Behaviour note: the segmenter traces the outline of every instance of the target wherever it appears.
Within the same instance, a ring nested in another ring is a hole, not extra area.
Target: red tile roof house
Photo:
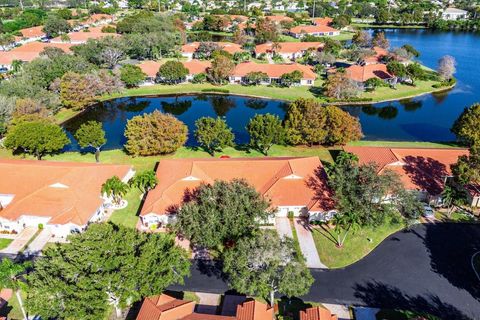
[[[262,54],[265,54],[271,56],[275,53],[280,55],[285,59],[295,60],[295,59],[303,57],[308,50],[313,50],[320,51],[324,48],[324,43],[320,42],[281,42],[276,45],[273,43],[267,43],[261,44],[256,46],[255,50],[255,54],[257,57]]]
[[[22,34],[21,39],[16,43],[22,44],[34,41],[36,41],[40,40],[46,36],[45,32],[43,30],[43,24],[42,26],[38,26],[22,29],[18,31]]]
[[[83,231],[89,223],[101,220],[104,216],[105,208],[112,201],[101,194],[101,186],[109,178],[116,176],[126,182],[134,173],[130,166],[122,165],[112,165],[24,160],[8,160],[2,159],[0,163],[0,231],[19,232],[26,227],[38,227],[40,223],[56,237],[65,237],[72,232]]]
[[[194,189],[204,183],[212,183],[216,180],[230,181],[236,178],[244,179],[258,191],[262,196],[271,201],[272,207],[276,208],[275,215],[285,217],[291,211],[295,216],[324,215],[333,209],[333,201],[327,185],[326,175],[318,157],[297,158],[293,157],[269,158],[240,158],[218,159],[166,159],[159,162],[156,172],[159,184],[152,190],[148,194],[141,210],[139,228],[147,231],[150,227],[165,225],[175,221],[175,209],[181,206],[186,191]],[[269,222],[274,222],[274,216]]]
[[[41,52],[47,47],[56,47],[62,49],[66,53],[71,53],[70,46],[71,48],[72,44],[60,44],[37,42],[30,42],[18,47],[17,47],[9,51],[0,51],[0,69],[11,70],[12,66],[12,62],[16,60],[24,62],[30,62],[35,59],[39,57]]]
[[[417,192],[420,200],[433,204],[441,204],[441,195],[447,178],[452,176],[450,166],[457,162],[459,156],[468,154],[468,150],[463,149],[409,148],[360,147],[348,146],[343,149],[358,156],[360,164],[375,163],[378,165],[379,174],[388,169],[398,173],[405,188],[412,191]]]
[[[335,36],[340,35],[340,31],[329,26],[323,25],[302,25],[300,26],[296,26],[290,29],[289,32],[290,35],[298,39],[302,38],[306,35],[319,36],[321,37],[326,36]]]
[[[312,21],[313,24],[319,26],[323,25],[326,26],[331,26],[333,22],[333,18],[328,17],[324,17],[322,18],[313,18]]]
[[[274,319],[274,309],[263,303],[254,300],[246,301],[241,304],[237,305],[236,315],[232,316],[195,313],[195,302],[175,298],[165,294],[145,298],[138,314],[136,320],[270,320]]]
[[[283,15],[268,15],[270,16],[265,16],[265,19],[267,19],[276,24],[279,25],[283,22],[294,22],[294,19],[290,17]]]
[[[106,37],[119,37],[122,35],[115,33],[105,33],[101,31],[102,27],[91,27],[91,28],[79,31],[73,32],[68,33],[69,41],[62,41],[62,36],[59,36],[50,40],[51,43],[60,43],[81,44],[86,43],[90,39],[98,39]]]
[[[182,56],[192,59],[194,54],[197,50],[200,44],[200,42],[193,42],[183,45],[181,48],[181,52]],[[223,50],[228,52],[233,55],[234,54],[238,52],[242,52],[244,51],[241,47],[240,45],[234,43],[226,42],[213,42],[216,43]]]
[[[315,72],[308,66],[295,63],[283,64],[258,64],[254,62],[244,62],[244,63],[237,64],[229,78],[230,83],[235,84],[242,84],[246,83],[246,75],[252,72],[263,72],[268,75],[268,79],[266,79],[261,83],[266,85],[274,83],[280,84],[281,75],[295,71],[300,71],[303,76],[299,84],[297,85],[312,86],[317,76]]]
[[[386,64],[367,64],[365,65],[352,65],[344,70],[347,77],[354,81],[362,83],[372,78],[377,78],[387,82],[395,77],[388,72]]]
[[[194,60],[187,61],[181,63],[190,71],[185,80],[186,81],[191,81],[195,75],[202,73],[206,73],[208,68],[211,66],[211,62],[193,59]],[[154,84],[156,79],[156,75],[162,63],[155,61],[148,60],[142,62],[138,65],[147,76],[146,82],[142,85],[150,85]]]

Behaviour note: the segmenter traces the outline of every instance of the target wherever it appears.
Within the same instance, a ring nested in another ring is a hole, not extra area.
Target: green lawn
[[[3,316],[8,317],[9,320],[23,320],[23,315],[17,298],[15,294],[13,294],[12,297],[5,306],[1,309],[0,310],[0,316]],[[25,304],[26,297],[26,293],[22,291],[21,295],[23,299],[23,303]]]
[[[330,268],[339,268],[347,266],[359,260],[365,256],[370,252],[387,237],[393,233],[402,229],[404,225],[400,224],[396,224],[384,223],[386,224],[374,228],[370,227],[358,229],[357,231],[348,235],[343,247],[342,248],[338,248],[331,237],[328,232],[320,228],[314,228],[312,233],[321,261]],[[331,229],[332,234],[336,236],[333,232]]]
[[[8,246],[13,240],[14,239],[0,238],[0,250],[5,248],[8,247]]]
[[[127,207],[123,209],[114,211],[111,216],[109,220],[110,221],[118,225],[122,225],[131,228],[135,228],[138,221],[138,216],[137,214],[140,207],[141,201],[141,192],[136,188],[132,188],[127,194],[124,198],[128,201]]]
[[[446,212],[442,212],[436,211],[435,213],[435,217],[440,220],[446,222],[469,222],[467,223],[475,222],[478,220],[474,217],[458,211],[453,212],[449,218]]]
[[[424,94],[429,93],[443,91],[448,88],[434,88],[431,86],[439,82],[433,81],[417,81],[416,86],[412,86],[403,84],[396,85],[396,89],[392,89],[389,87],[381,87],[372,92],[365,92],[360,95],[361,98],[367,98],[372,99],[372,102],[376,102],[397,100],[410,98]]]
[[[341,31],[341,34],[337,36],[329,37],[329,38],[340,41],[344,41],[351,40],[353,38],[354,32],[345,31]]]
[[[367,29],[371,28],[392,29],[424,29],[427,27],[420,25],[402,25],[388,24],[384,24],[380,25],[372,23],[352,23],[351,26],[359,28],[367,28]]]

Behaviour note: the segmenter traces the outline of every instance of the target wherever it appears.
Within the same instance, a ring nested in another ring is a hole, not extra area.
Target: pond
[[[365,106],[347,106],[342,108],[360,119],[366,140],[431,141],[451,141],[455,139],[449,129],[464,108],[480,100],[480,59],[478,55],[480,51],[480,33],[438,32],[419,29],[385,30],[392,47],[399,47],[407,43],[412,45],[421,52],[420,62],[431,68],[436,68],[438,60],[445,55],[452,55],[457,61],[457,74],[458,84],[454,89],[444,93],[426,95],[408,100],[382,103]],[[70,135],[82,123],[89,120],[97,120],[102,122],[107,133],[108,142],[104,149],[121,148],[125,142],[123,134],[127,120],[138,114],[149,113],[156,109],[173,114],[188,125],[190,134],[187,145],[194,145],[193,132],[195,120],[203,116],[224,116],[236,135],[236,143],[248,143],[248,136],[245,127],[251,117],[258,113],[262,114],[269,113],[275,114],[283,118],[287,107],[285,103],[280,101],[232,96],[210,95],[190,95],[192,96],[125,98],[117,99],[97,105],[64,125]],[[78,146],[73,142],[67,149],[78,150]]]
[[[171,113],[186,124],[189,130],[189,137],[186,144],[191,146],[196,144],[193,134],[195,127],[195,122],[198,118],[206,116],[213,117],[224,117],[235,134],[235,140],[237,144],[247,143],[249,139],[245,128],[250,118],[257,114],[264,114],[269,113],[278,115],[282,120],[288,107],[285,102],[272,100],[234,96],[208,94],[196,95],[167,96],[159,97],[121,98],[102,103],[95,106],[65,124],[67,132],[73,142],[72,135],[82,123],[92,120],[101,121],[106,132],[107,143],[104,150],[122,148],[127,139],[123,135],[127,121],[134,116],[152,112],[156,110],[166,113]],[[78,150],[78,146],[75,142],[66,148],[70,151]]]

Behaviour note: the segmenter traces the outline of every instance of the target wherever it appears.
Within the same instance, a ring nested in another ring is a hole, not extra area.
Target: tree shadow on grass
[[[399,289],[376,281],[370,281],[363,285],[357,284],[354,286],[355,296],[363,301],[367,305],[373,307],[408,310],[426,313],[437,316],[443,319],[449,319],[464,320],[471,319],[470,317],[464,314],[454,306],[444,302],[437,296],[433,294],[429,294],[428,296],[410,296],[401,292]]]

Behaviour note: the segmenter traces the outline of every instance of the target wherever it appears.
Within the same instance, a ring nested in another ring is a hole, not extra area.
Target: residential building
[[[186,76],[185,81],[191,81],[195,75],[202,73],[206,73],[208,68],[211,66],[211,62],[193,59],[182,63],[189,71],[189,74]],[[143,85],[147,85],[155,83],[157,73],[162,63],[156,61],[146,60],[148,61],[143,61],[138,65],[147,76],[146,82]]]
[[[0,52],[0,71],[8,71],[12,69],[12,64],[14,61],[29,62],[39,57],[46,47],[54,47],[58,48],[62,50],[66,53],[71,53],[70,46],[71,48],[72,44],[64,43],[55,43],[33,42],[28,42],[21,46],[15,48],[9,51],[4,51]]]
[[[195,302],[186,300],[178,299],[162,293],[161,295],[145,298],[136,319],[139,320],[270,320],[274,319],[274,309],[263,303],[253,300],[248,300],[238,305],[237,306],[236,314],[230,316],[211,314],[203,314],[195,312]]]
[[[380,174],[386,170],[391,170],[398,174],[403,184],[406,189],[417,193],[420,200],[433,204],[441,204],[441,194],[444,188],[446,180],[453,175],[450,166],[456,163],[459,156],[468,155],[468,150],[463,149],[413,148],[397,148],[375,147],[360,147],[348,146],[343,149],[358,156],[360,164],[375,163],[378,167],[378,173]]]
[[[283,22],[287,22],[290,23],[294,22],[294,19],[290,17],[283,15],[268,15],[264,18],[267,19],[273,22],[278,25],[279,25]]]
[[[333,203],[323,167],[318,157],[272,157],[268,158],[188,159],[166,159],[159,162],[155,173],[159,182],[157,186],[148,193],[140,213],[141,227],[146,229],[155,226],[165,225],[175,221],[175,209],[181,206],[186,191],[195,189],[203,183],[212,183],[217,180],[230,181],[234,179],[244,179],[251,185],[264,197],[270,200],[276,216],[286,217],[290,211],[296,216],[323,215],[328,213],[333,207]],[[274,223],[274,216],[269,222]]]
[[[283,58],[293,60],[303,57],[308,50],[320,51],[324,48],[324,43],[320,42],[287,42],[273,43],[269,42],[271,43],[266,43],[257,45],[255,49],[255,54],[257,57],[262,54],[273,56],[273,54],[278,54]]]
[[[65,237],[73,232],[79,232],[85,229],[89,223],[99,221],[104,218],[106,210],[111,203],[111,199],[102,196],[101,187],[104,182],[113,176],[117,176],[125,182],[135,174],[130,166],[122,165],[107,165],[88,163],[79,163],[21,160],[11,160],[1,159],[0,164],[0,231],[9,232],[19,232],[28,227],[37,227],[41,225],[45,228],[50,230],[55,237]]]
[[[43,26],[34,26],[36,27],[25,28],[18,31],[21,33],[21,37],[18,42],[21,44],[33,41],[37,41],[40,40],[46,36],[45,32],[43,30]]]
[[[468,15],[468,11],[463,10],[451,7],[449,7],[442,12],[442,19],[445,20],[451,20],[455,21],[456,20],[460,20],[467,19]]]
[[[299,26],[295,26],[289,30],[290,35],[298,39],[299,39],[307,35],[323,37],[336,36],[340,35],[340,31],[329,26],[325,25],[303,25]]]
[[[72,32],[67,33],[68,39],[67,41],[63,41],[61,36],[59,36],[50,40],[51,43],[60,43],[81,44],[85,43],[90,39],[100,39],[106,37],[119,37],[122,35],[115,33],[105,33],[101,31],[102,27],[90,27],[90,28],[78,31]]]
[[[316,307],[312,307],[305,310],[300,311],[300,320],[338,320],[338,316],[332,314],[328,309],[318,306]]]
[[[238,52],[242,52],[244,51],[240,45],[234,43],[226,42],[211,42],[217,44],[220,48],[220,49],[225,51],[233,55],[234,54]],[[189,43],[182,46],[181,49],[182,56],[192,59],[195,53],[199,47],[201,43],[202,42],[191,42],[193,43]]]
[[[333,22],[333,18],[327,17],[321,17],[319,18],[313,18],[312,21],[313,24],[319,26],[331,26]]]
[[[377,78],[382,80],[387,81],[395,77],[388,72],[386,64],[367,64],[365,65],[352,65],[345,69],[346,76],[352,80],[362,83],[372,78]]]
[[[370,56],[364,57],[360,62],[361,65],[365,65],[382,63],[383,58],[389,55],[389,51],[385,49],[380,47],[374,47],[373,50],[374,54]]]
[[[269,76],[260,83],[266,85],[275,83],[280,84],[282,75],[296,71],[300,71],[302,74],[302,78],[298,84],[299,85],[304,85],[309,86],[313,85],[317,76],[310,66],[303,65],[295,63],[281,64],[258,64],[254,62],[245,62],[243,63],[237,64],[229,78],[230,83],[235,84],[243,84],[247,82],[246,77],[249,73],[256,72],[262,72]]]

